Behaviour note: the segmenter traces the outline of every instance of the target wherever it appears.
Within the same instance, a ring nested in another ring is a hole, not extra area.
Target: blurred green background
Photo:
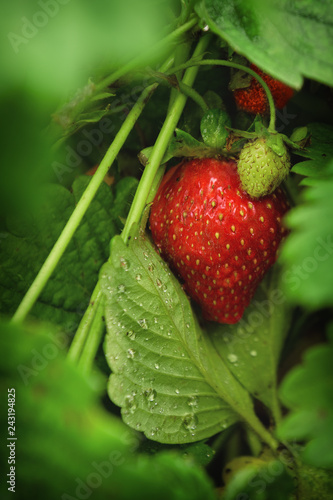
[[[28,204],[33,201],[37,184],[53,177],[52,164],[54,157],[49,144],[57,138],[58,130],[46,133],[52,114],[60,105],[77,97],[88,84],[90,77],[95,83],[100,76],[106,76],[134,57],[141,54],[148,48],[155,47],[158,40],[167,34],[165,30],[177,2],[170,0],[151,1],[147,0],[97,0],[93,2],[86,0],[41,0],[34,2],[20,1],[4,5],[0,23],[2,34],[2,75],[0,83],[1,130],[0,211],[3,217],[14,210],[26,210]],[[157,51],[150,61],[158,61],[160,56]]]

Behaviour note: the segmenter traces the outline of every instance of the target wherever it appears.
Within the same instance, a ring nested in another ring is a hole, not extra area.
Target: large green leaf
[[[282,383],[280,394],[283,402],[291,411],[279,427],[278,434],[281,439],[290,440],[304,441],[305,445],[302,455],[305,462],[315,466],[333,469],[333,401],[332,397],[333,387],[333,336],[331,331],[329,343],[311,348],[306,352],[302,364],[294,368],[286,377]]]
[[[333,248],[332,235],[333,201],[332,195],[333,189],[333,162],[331,161],[323,172],[323,178],[319,178],[314,185],[306,188],[298,206],[290,211],[286,217],[286,223],[292,230],[282,249],[281,260],[284,265],[284,270],[282,274],[282,281],[286,295],[292,301],[310,308],[319,308],[333,305],[333,266],[332,262]]]
[[[253,412],[252,403],[248,393],[231,373],[229,365],[223,361],[207,333],[202,332],[192,312],[189,301],[179,283],[159,256],[149,241],[143,234],[133,236],[128,248],[119,236],[112,240],[110,261],[102,268],[101,284],[106,300],[105,314],[108,333],[105,346],[107,359],[112,370],[109,386],[109,395],[116,404],[122,407],[122,414],[126,423],[143,432],[151,439],[167,443],[179,443],[195,441],[206,438],[224,429],[239,419],[243,419],[256,430],[265,432]]]
[[[220,325],[212,322],[209,327],[208,332],[216,349],[224,361],[243,386],[254,396],[270,408],[274,417],[278,420],[280,412],[277,391],[277,369],[281,350],[290,324],[291,314],[286,298],[279,285],[280,267],[276,264],[259,287],[250,305],[246,310],[243,317],[237,325]]]
[[[61,325],[70,331],[75,329],[88,303],[92,291],[96,283],[101,265],[107,260],[110,240],[116,234],[120,216],[125,217],[129,207],[130,198],[136,183],[132,178],[127,178],[113,191],[103,182],[88,210],[71,243],[32,311],[33,316]],[[60,185],[46,185],[41,192],[41,198],[32,212],[8,219],[8,232],[3,234],[0,247],[2,264],[0,272],[0,311],[4,314],[10,314],[14,312],[47,257],[83,192],[90,180],[86,175],[76,179],[72,188],[73,194]]]
[[[295,88],[301,88],[304,76],[330,85],[333,85],[333,53],[331,49],[333,36],[333,6],[331,0],[323,0],[316,2],[309,0],[298,1],[294,0],[235,0],[202,0],[197,6],[197,11],[212,30],[228,42],[235,51],[245,56],[264,71]]]

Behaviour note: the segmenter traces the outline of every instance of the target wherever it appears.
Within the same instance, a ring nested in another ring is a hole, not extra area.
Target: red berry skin
[[[251,113],[260,114],[264,114],[269,111],[268,102],[265,91],[260,83],[253,77],[249,87],[240,89],[234,91],[234,97],[238,108]],[[292,97],[294,92],[292,88],[266,74],[254,65],[251,63],[250,68],[263,78],[263,79],[270,89],[276,108],[282,109]]]
[[[184,283],[184,289],[190,297],[200,304],[205,318],[222,323],[233,324],[240,320],[264,275],[276,260],[278,247],[285,233],[285,229],[282,224],[282,218],[289,207],[284,192],[279,188],[270,195],[257,199],[253,199],[241,189],[235,161],[227,159],[220,160],[204,158],[182,162],[168,171],[163,179],[152,205],[150,220],[152,237],[162,256]]]

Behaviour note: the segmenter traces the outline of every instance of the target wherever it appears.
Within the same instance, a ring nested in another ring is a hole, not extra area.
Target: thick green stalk
[[[150,97],[158,85],[158,83],[154,83],[145,89],[129,113],[101,162],[97,170],[83,194],[54,246],[36,277],[13,316],[12,321],[17,323],[23,321],[34,305],[61,258],[86,212],[90,204],[110,167],[124,144],[128,136]],[[168,69],[172,63],[173,58],[169,58],[167,62],[162,66],[161,71]]]
[[[123,240],[127,243],[131,227],[134,223],[138,223],[142,214],[151,188],[155,177],[171,138],[174,131],[177,125],[186,103],[187,97],[180,92],[175,99],[164,122],[154,146],[152,152],[141,179],[122,233]],[[196,58],[202,57],[209,41],[210,37],[206,35],[200,39],[192,56]],[[198,69],[197,65],[187,69],[182,82],[189,87],[193,85]]]

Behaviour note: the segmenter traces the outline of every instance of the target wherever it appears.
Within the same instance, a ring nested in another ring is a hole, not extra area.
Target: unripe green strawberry
[[[261,197],[272,193],[288,175],[290,167],[290,160],[288,152],[282,142],[275,148],[277,152],[274,152],[271,145],[269,145],[266,138],[262,137],[247,143],[243,148],[240,154],[237,166],[238,173],[240,178],[242,188],[251,196],[255,198]]]

